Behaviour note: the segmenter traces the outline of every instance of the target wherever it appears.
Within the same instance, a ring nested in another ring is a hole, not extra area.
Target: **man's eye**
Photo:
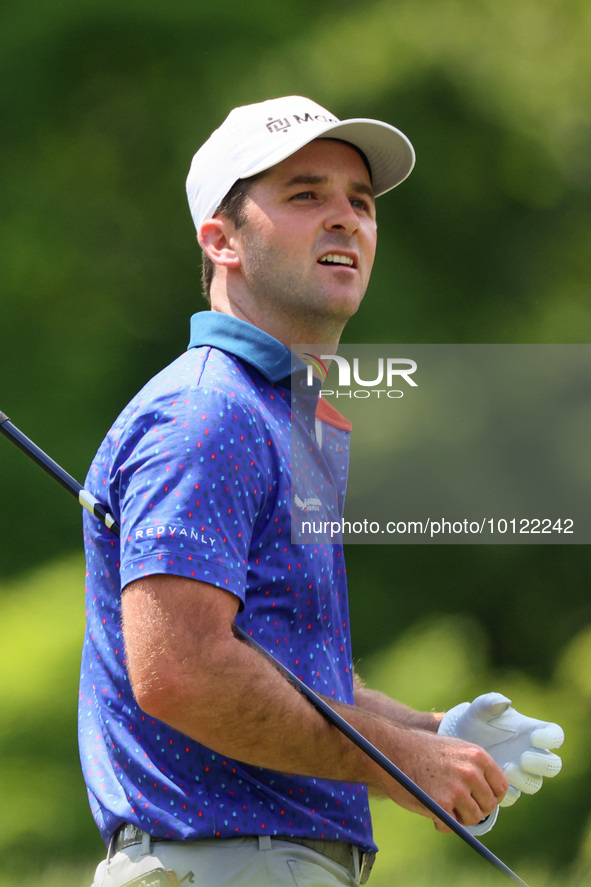
[[[364,211],[369,211],[369,207],[368,202],[361,198],[351,198],[351,205],[355,207]]]
[[[302,192],[299,192],[290,199],[295,200],[306,200],[310,199],[314,196],[313,195],[311,191],[306,191]]]

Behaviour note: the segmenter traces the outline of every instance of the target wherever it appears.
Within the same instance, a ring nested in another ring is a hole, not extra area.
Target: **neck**
[[[285,313],[280,317],[273,315],[251,299],[237,297],[233,298],[225,291],[211,290],[211,310],[230,315],[251,324],[269,334],[296,353],[298,353],[298,342],[308,346],[319,345],[331,345],[336,349],[345,325],[344,321],[334,318],[306,317],[299,316],[291,317]]]

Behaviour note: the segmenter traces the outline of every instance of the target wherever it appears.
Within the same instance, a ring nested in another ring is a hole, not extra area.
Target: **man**
[[[357,311],[367,287],[376,248],[375,197],[402,182],[411,171],[415,155],[407,138],[388,124],[368,120],[339,121],[309,99],[292,96],[234,110],[194,157],[186,188],[204,259],[204,282],[212,310],[193,316],[189,350],[150,382],[121,414],[100,448],[87,479],[87,488],[107,503],[121,525],[121,545],[90,516],[86,522],[88,628],[83,656],[80,701],[80,747],[92,811],[110,851],[97,870],[94,887],[145,885],[349,885],[366,880],[374,848],[366,786],[421,815],[431,815],[333,727],[259,653],[234,635],[237,623],[318,692],[460,822],[472,827],[491,814],[508,790],[507,776],[484,748],[454,737],[457,717],[438,735],[442,714],[416,712],[362,686],[353,676],[342,546],[290,544],[291,475],[290,448],[292,365],[304,367],[290,351],[292,343],[336,344],[349,317]],[[346,476],[347,422],[298,382],[293,396],[309,400],[299,419],[341,506]]]

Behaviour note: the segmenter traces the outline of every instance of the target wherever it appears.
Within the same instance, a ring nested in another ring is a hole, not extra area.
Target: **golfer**
[[[491,815],[509,791],[505,763],[456,733],[459,711],[438,734],[443,714],[416,712],[362,685],[353,670],[342,546],[290,544],[292,495],[319,499],[302,472],[292,479],[290,467],[291,399],[308,398],[298,420],[335,501],[342,507],[350,427],[345,420],[302,381],[307,377],[295,343],[336,344],[348,319],[358,310],[368,285],[376,247],[376,198],[401,183],[413,169],[414,153],[408,138],[387,123],[363,119],[342,122],[308,98],[291,96],[235,109],[195,155],[186,186],[203,258],[203,285],[211,309],[193,316],[188,350],[147,384],[118,417],[98,451],[85,486],[106,504],[121,525],[121,545],[91,514],[85,517],[88,620],[81,673],[79,730],[81,759],[93,814],[108,850],[96,873],[94,887],[164,887],[192,884],[202,887],[333,887],[366,882],[375,853],[368,802],[369,789],[420,815],[432,815],[320,715],[259,653],[234,635],[233,624],[241,627],[317,692],[460,822],[473,827]]]

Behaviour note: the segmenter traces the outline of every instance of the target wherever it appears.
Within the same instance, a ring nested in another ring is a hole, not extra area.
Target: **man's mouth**
[[[319,264],[336,265],[344,265],[350,267],[355,267],[355,263],[352,257],[341,254],[328,254],[318,260]]]

